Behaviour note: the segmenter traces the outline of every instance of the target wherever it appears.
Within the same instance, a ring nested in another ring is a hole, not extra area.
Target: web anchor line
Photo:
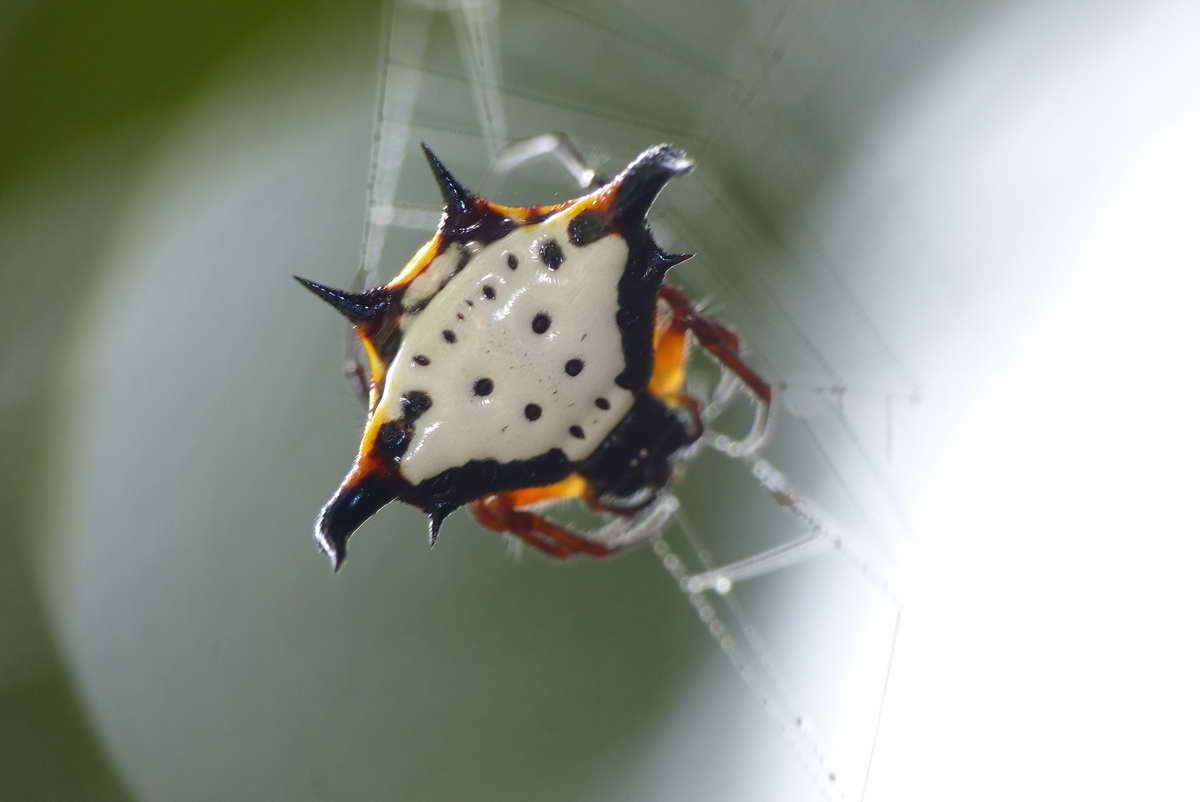
[[[671,549],[662,536],[654,540],[652,549],[668,573],[675,580],[699,618],[744,683],[755,695],[770,718],[775,721],[785,739],[792,748],[805,772],[824,797],[839,802],[846,796],[837,785],[837,773],[831,768],[823,750],[807,729],[811,726],[801,714],[789,712],[792,707],[781,700],[780,693],[753,664],[704,592],[689,592],[686,586],[690,577],[682,561]],[[748,622],[739,621],[744,636],[750,643],[746,626]],[[676,520],[683,532],[688,532],[677,513]]]
[[[691,574],[661,535],[653,542],[653,550],[731,665],[776,725],[799,759],[800,766],[827,799],[846,800],[846,793],[838,783],[838,774],[810,718],[804,714],[765,639],[733,594],[734,583],[766,575],[832,552],[848,560],[867,581],[900,609],[895,591],[857,550],[847,547],[847,541],[813,504],[792,491],[782,473],[765,459],[749,455],[739,448],[722,448],[735,442],[723,434],[714,436],[709,444],[728,456],[749,463],[754,476],[774,498],[805,525],[803,533],[780,546],[719,566],[676,502],[669,505],[673,519],[703,570]],[[728,610],[732,621],[728,626],[710,599],[709,593],[715,594]],[[748,653],[739,642],[734,630],[748,649]]]
[[[780,505],[804,524],[805,533],[784,544],[744,559],[697,575],[693,578],[706,589],[718,589],[723,577],[730,582],[769,574],[788,566],[833,551],[849,562],[867,582],[894,605],[900,607],[900,597],[893,585],[873,565],[873,559],[858,547],[856,538],[848,537],[811,501],[794,491],[781,471],[764,458],[725,448],[726,441],[732,442],[727,436],[718,434],[709,441],[714,449],[748,464],[752,474]]]
[[[873,560],[857,546],[857,539],[848,538],[816,504],[796,491],[783,472],[758,454],[774,427],[778,406],[755,402],[755,417],[748,433],[740,440],[710,428],[712,422],[728,408],[740,388],[736,379],[729,371],[723,370],[711,400],[702,413],[705,424],[704,445],[725,456],[746,464],[752,475],[773,499],[803,524],[803,534],[781,545],[721,567],[705,564],[706,571],[690,577],[691,591],[714,590],[725,593],[733,582],[765,575],[834,550],[847,560],[866,581],[893,604],[899,607],[899,595],[888,580],[872,565]]]
[[[844,799],[846,794],[820,737],[801,707],[768,644],[732,592],[735,583],[770,574],[832,552],[847,560],[873,588],[900,610],[898,594],[862,551],[811,501],[794,491],[783,472],[757,453],[765,441],[773,422],[760,405],[749,433],[741,441],[711,430],[702,442],[727,457],[746,463],[757,482],[803,526],[800,534],[778,546],[719,567],[694,528],[675,504],[674,519],[703,570],[690,574],[662,536],[655,541],[653,549],[741,679],[752,692],[795,751],[806,774],[828,799]],[[703,415],[707,423],[720,415],[735,395],[728,374],[722,371],[722,379]],[[732,621],[727,626],[707,594],[714,593],[728,609]],[[743,648],[734,631],[749,650]]]

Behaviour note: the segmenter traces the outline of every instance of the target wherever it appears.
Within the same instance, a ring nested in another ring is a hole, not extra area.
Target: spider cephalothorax
[[[737,338],[694,312],[680,292],[662,283],[668,269],[689,257],[661,251],[644,221],[649,207],[669,178],[691,170],[692,164],[678,149],[662,144],[641,154],[619,175],[578,199],[548,206],[508,207],[478,197],[459,184],[428,148],[424,150],[444,199],[444,213],[433,237],[389,284],[356,295],[298,279],[352,322],[367,357],[368,418],[356,461],[317,521],[317,539],[337,568],[353,531],[386,503],[398,499],[428,514],[431,544],[447,514],[467,503],[485,526],[515,533],[553,556],[608,553],[609,549],[524,510],[541,501],[581,498],[595,508],[630,516],[670,480],[670,460],[700,435],[699,407],[681,392],[688,330],[744,378],[758,379],[737,360]],[[770,391],[760,381],[755,390],[765,401]]]

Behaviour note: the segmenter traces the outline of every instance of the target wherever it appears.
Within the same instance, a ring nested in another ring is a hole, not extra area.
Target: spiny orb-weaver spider
[[[349,319],[367,359],[361,378],[368,405],[367,423],[353,466],[317,519],[316,539],[336,569],[343,563],[350,534],[385,504],[398,499],[427,513],[431,546],[446,515],[466,504],[485,527],[514,535],[552,557],[603,556],[655,532],[642,525],[673,474],[673,463],[693,452],[704,431],[703,404],[685,392],[686,361],[692,341],[713,355],[753,395],[764,423],[772,388],[743,361],[738,336],[698,311],[680,289],[663,281],[668,270],[692,255],[664,253],[656,244],[646,223],[648,209],[669,179],[692,170],[693,164],[682,151],[665,144],[646,150],[611,181],[589,173],[588,194],[558,204],[514,207],[493,203],[465,189],[426,146],[422,146],[445,203],[437,231],[390,283],[361,293],[346,292],[297,277],[300,283]],[[573,499],[615,518],[614,525],[586,535],[549,520],[534,509]]]

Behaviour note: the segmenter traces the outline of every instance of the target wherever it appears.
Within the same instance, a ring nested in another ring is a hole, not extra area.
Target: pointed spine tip
[[[450,511],[443,507],[437,507],[428,513],[429,520],[428,533],[429,546],[431,549],[435,546],[439,536],[442,524]]]
[[[340,546],[325,535],[321,530],[318,523],[315,540],[319,548],[329,561],[333,573],[338,573],[345,561],[346,555],[346,550],[344,544]]]
[[[696,255],[692,253],[671,254],[669,253],[660,253],[658,258],[663,265],[665,270],[671,268],[689,260]]]
[[[665,143],[650,149],[639,157],[639,161],[643,158],[656,164],[664,170],[674,175],[679,175],[689,172],[694,168],[695,164],[681,149]]]
[[[344,291],[298,276],[293,276],[301,285],[328,304],[353,323],[359,323],[375,319],[383,312],[386,306],[386,296],[381,297],[380,292],[359,294]]]
[[[442,195],[445,209],[448,215],[452,218],[465,214],[473,207],[473,195],[454,177],[426,143],[422,142],[421,147]]]
[[[615,201],[615,212],[618,218],[630,222],[639,222],[645,219],[646,214],[661,190],[671,178],[689,172],[695,165],[682,151],[668,144],[662,144],[643,151],[614,181],[618,184]]]

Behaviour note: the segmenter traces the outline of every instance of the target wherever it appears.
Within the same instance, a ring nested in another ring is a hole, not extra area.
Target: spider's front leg
[[[543,155],[552,155],[582,188],[589,191],[594,190],[608,183],[608,177],[589,167],[582,154],[569,137],[562,133],[553,132],[523,139],[511,143],[501,151],[496,160],[497,166],[502,170],[510,170],[536,157]]]
[[[724,366],[737,376],[765,407],[769,407],[772,399],[772,387],[741,359],[741,345],[737,335],[716,321],[703,315],[696,309],[683,291],[669,284],[663,284],[659,290],[659,298],[668,305],[671,311],[670,329],[691,331],[699,345],[710,353]]]
[[[495,531],[513,534],[551,558],[563,559],[582,553],[595,557],[602,557],[613,553],[614,549],[592,541],[540,515],[517,508],[542,501],[568,498],[576,495],[571,478],[561,483],[544,488],[534,488],[485,496],[470,503],[469,508],[481,524]],[[564,487],[571,482],[570,490]]]

